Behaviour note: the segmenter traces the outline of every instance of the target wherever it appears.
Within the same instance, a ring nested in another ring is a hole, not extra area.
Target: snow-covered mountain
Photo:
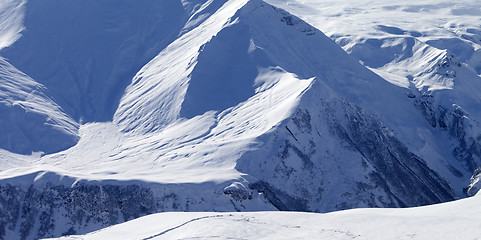
[[[481,27],[479,26],[480,6],[478,1],[451,2],[447,1],[405,1],[398,3],[390,1],[371,1],[367,4],[358,4],[354,1],[347,0],[335,3],[322,0],[296,1],[284,0],[272,0],[268,2],[300,16],[309,23],[323,31],[364,65],[391,83],[406,89],[406,92],[434,129],[440,132],[433,137],[420,136],[421,142],[410,139],[404,142],[421,158],[444,158],[452,167],[448,169],[455,175],[470,175],[479,165],[480,147],[479,143],[481,114],[480,100],[481,94],[478,90],[480,86]],[[437,166],[432,166],[436,171],[449,173]],[[460,180],[449,180],[452,185]],[[447,136],[447,139],[432,143]]]
[[[289,210],[324,212],[361,207],[411,207],[449,201],[475,194],[479,188],[479,170],[475,171],[481,164],[481,85],[477,62],[479,26],[463,25],[472,36],[472,41],[438,31],[397,27],[371,19],[370,25],[342,23],[341,18],[361,14],[340,4],[320,1],[270,1],[271,5],[260,0],[102,1],[34,1],[6,0],[0,4],[0,114],[0,239],[31,239],[84,233],[153,213],[169,211],[234,211]],[[434,44],[441,35],[466,42],[473,49],[472,57]],[[403,15],[407,7],[384,3],[371,4],[374,17],[381,9]],[[456,16],[458,4],[437,8],[428,6],[432,11],[447,8]],[[320,10],[339,14],[313,14]],[[453,22],[467,24],[453,16]],[[331,38],[320,32],[324,27]],[[285,8],[301,17],[292,15],[281,8]],[[476,11],[465,19],[475,18]]]

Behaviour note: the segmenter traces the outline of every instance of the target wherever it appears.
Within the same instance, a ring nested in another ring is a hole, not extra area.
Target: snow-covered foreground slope
[[[471,176],[480,163],[481,150],[478,126],[478,75],[467,65],[462,64],[453,56],[413,38],[404,57],[386,63],[390,69],[359,62],[355,54],[348,55],[343,49],[317,29],[285,11],[259,0],[167,1],[86,1],[79,2],[49,1],[46,5],[33,1],[9,1],[0,12],[7,19],[0,29],[6,73],[6,90],[0,87],[0,95],[10,101],[6,113],[15,111],[11,95],[30,104],[32,111],[49,117],[29,122],[36,129],[48,128],[43,137],[56,143],[48,146],[68,147],[63,139],[55,135],[59,130],[77,145],[63,151],[34,148],[36,141],[20,150],[0,150],[0,239],[31,239],[85,233],[153,213],[171,211],[229,211],[291,210],[321,212],[362,207],[409,207],[443,202],[465,197],[471,180],[470,195],[479,187],[479,179]],[[6,134],[8,129],[2,129],[1,141],[23,140]],[[398,73],[404,71],[412,71],[413,78],[407,82]],[[390,44],[396,51],[398,42]]]
[[[479,226],[481,219],[480,195],[452,202],[423,207],[400,209],[357,209],[325,214],[290,212],[256,212],[234,213],[163,213],[151,215],[84,235],[63,237],[59,239],[112,240],[122,237],[122,239],[314,239],[381,239],[460,239],[469,240],[480,239],[481,233]]]

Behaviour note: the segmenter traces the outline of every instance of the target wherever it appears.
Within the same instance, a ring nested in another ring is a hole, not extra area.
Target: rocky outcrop
[[[476,136],[475,128],[479,128],[479,124],[471,119],[468,113],[459,106],[455,104],[448,107],[436,103],[432,95],[424,95],[415,100],[415,105],[416,105],[432,128],[438,129],[448,134],[451,138],[455,140],[455,145],[452,149],[452,155],[458,160],[459,160],[468,172],[474,172],[481,164],[481,136]]]
[[[71,186],[60,184],[56,181],[48,181],[40,184],[35,184],[21,186],[3,182],[0,183],[0,239],[35,239],[85,233],[154,213],[170,211],[234,211],[257,210],[270,210],[274,209],[264,198],[255,191],[245,189],[241,190],[228,188],[223,192],[221,186],[227,184],[186,184],[182,185],[174,184],[150,184],[139,182],[112,182],[108,183],[81,181]]]
[[[469,186],[468,185],[467,194],[469,196],[473,196],[479,194],[481,189],[481,168],[478,168],[474,173],[470,180],[471,180],[471,182]]]

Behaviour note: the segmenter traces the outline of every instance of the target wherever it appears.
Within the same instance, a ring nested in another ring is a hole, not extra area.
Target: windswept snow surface
[[[464,1],[460,2],[444,1],[404,1],[400,3],[396,1],[370,1],[359,2],[346,0],[340,1],[316,0],[268,0],[268,2],[283,8],[300,17],[321,30],[333,39],[348,52],[360,59],[363,64],[372,69],[393,84],[407,88],[413,85],[422,92],[430,92],[449,89],[455,91],[449,97],[458,97],[452,100],[458,104],[479,104],[481,93],[475,90],[479,86],[481,81],[477,75],[481,74],[481,28],[479,24],[481,3],[477,1]],[[479,109],[471,108],[473,115],[480,119]],[[445,69],[436,68],[435,64],[444,65]]]
[[[21,35],[20,32],[25,29],[22,23],[24,16],[24,1],[8,0],[3,0],[0,6],[0,49],[2,49],[9,46],[19,39]]]
[[[404,38],[415,39],[441,49],[448,49],[469,65],[479,74],[480,70],[480,40],[479,36],[480,32],[479,19],[481,14],[479,1],[472,0],[460,1],[440,1],[426,0],[420,1],[410,0],[406,1],[372,0],[360,2],[351,0],[332,1],[326,0],[268,0],[267,2],[283,8],[305,20],[336,40],[342,46],[347,50],[361,42],[370,42],[374,44],[379,44],[378,52],[362,51],[364,57],[377,57],[375,64],[385,64],[385,58],[396,57],[389,54],[378,54],[389,50],[388,43],[383,47],[382,39],[392,39],[391,42],[400,41]]]
[[[62,240],[96,240],[121,239],[314,239],[367,239],[371,240],[400,239],[456,239],[473,240],[481,238],[481,230],[478,225],[481,220],[480,194],[479,196],[447,203],[423,207],[400,209],[359,209],[323,214],[291,212],[262,212],[240,213],[163,213],[151,215],[84,235],[63,237]]]
[[[40,152],[51,153],[61,151],[74,145],[78,140],[78,132],[79,124],[69,117],[47,94],[47,89],[42,85],[36,82],[0,57],[0,132],[2,135],[0,138],[0,147],[6,150],[26,154],[32,154],[32,152]]]
[[[346,0],[339,1],[317,0],[268,0],[268,2],[291,12],[321,30],[333,39],[349,53],[355,56],[366,66],[372,69],[391,83],[406,88],[416,87],[423,94],[443,95],[446,102],[455,103],[466,108],[476,121],[480,121],[481,117],[479,107],[481,96],[479,89],[481,82],[481,28],[479,24],[481,4],[479,1],[464,1],[460,2],[446,1],[405,1],[401,3],[397,1],[365,1],[361,2]]]
[[[48,155],[34,162],[35,165],[51,165],[72,171],[69,175],[77,175],[82,178],[93,179],[139,179],[149,182],[174,183],[197,183],[211,181],[223,181],[240,178],[240,173],[235,170],[236,160],[248,149],[254,138],[268,131],[274,126],[291,114],[292,106],[296,104],[302,91],[309,87],[311,80],[298,80],[294,75],[286,73],[279,69],[267,69],[256,79],[264,88],[259,87],[256,95],[235,107],[221,113],[211,111],[191,119],[183,119],[175,121],[160,131],[154,133],[142,135],[135,135],[121,132],[115,124],[109,123],[92,123],[83,125],[80,130],[80,141],[75,147],[59,153]],[[8,176],[8,170],[1,175]]]

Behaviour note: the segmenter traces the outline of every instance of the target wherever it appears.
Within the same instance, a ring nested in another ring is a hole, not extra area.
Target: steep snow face
[[[123,91],[137,71],[177,37],[188,18],[189,14],[179,1],[153,1],[145,0],[133,2],[129,1],[69,1],[49,0],[44,2],[34,1],[14,1],[6,7],[17,4],[24,8],[23,25],[18,25],[21,14],[14,11],[11,15],[4,13],[10,20],[2,32],[9,32],[8,38],[1,42],[12,43],[18,36],[18,30],[22,28],[21,38],[0,52],[12,65],[46,87],[50,96],[76,121],[90,122],[95,121],[111,121]]]
[[[0,6],[0,49],[2,49],[9,46],[15,42],[21,36],[20,32],[24,29],[22,22],[24,18],[24,6],[25,2],[16,0],[4,0]]]
[[[51,153],[60,151],[72,146],[77,142],[78,138],[77,134],[78,126],[48,95],[47,90],[43,85],[38,83],[9,63],[9,62],[0,56],[0,148],[13,152],[25,154],[30,154],[33,152],[38,152]],[[22,20],[23,22],[25,7],[25,2],[21,1],[3,1],[0,5],[0,49],[7,47],[14,43],[20,37],[20,33],[23,29]],[[17,162],[14,160],[9,160],[9,162]],[[8,163],[4,165],[12,165]]]
[[[395,105],[396,99],[389,97],[394,90],[380,78],[371,73],[365,75],[362,80],[373,82],[369,84],[353,80],[358,71],[369,72],[350,58],[346,58],[344,52],[324,35],[299,19],[279,10],[270,10],[258,1],[253,1],[245,9],[252,9],[250,14],[245,10],[241,11],[240,16],[234,15],[246,2],[238,1],[231,1],[222,6],[218,11],[195,29],[183,35],[170,45],[140,71],[126,90],[114,119],[124,130],[142,133],[157,130],[182,117],[190,118],[209,110],[223,110],[249,97],[255,92],[253,83],[259,67],[278,66],[288,72],[292,72],[304,79],[315,77],[331,82],[330,86],[353,102],[359,103],[375,112],[388,112],[387,107],[381,102],[375,101],[383,97]],[[342,60],[346,60],[352,69],[345,69]],[[235,58],[226,55],[228,53],[238,53]],[[238,76],[241,71],[247,77],[240,79]],[[233,65],[227,69],[219,66]],[[208,90],[208,94],[199,94]],[[224,51],[213,51],[221,48]],[[313,50],[320,55],[312,54]],[[347,76],[347,80],[339,75]],[[275,44],[269,42],[275,40]],[[236,91],[231,91],[235,87]]]
[[[78,140],[78,124],[74,121],[50,98],[46,94],[47,91],[45,87],[27,76],[11,65],[2,58],[0,58],[0,135],[0,148],[10,151],[25,154],[30,154],[34,151],[47,153],[58,152],[74,145]]]
[[[205,69],[193,71],[196,67],[199,55],[204,45],[208,42],[226,26],[239,8],[245,5],[247,1],[228,1],[218,9],[213,9],[213,14],[202,22],[195,28],[183,35],[171,44],[139,71],[125,92],[114,118],[114,122],[118,123],[127,131],[133,131],[143,133],[156,130],[174,121],[179,118],[184,97],[187,105],[182,115],[189,117],[200,114],[207,110],[223,110],[249,97],[253,92],[252,85],[255,75],[255,67],[242,65],[247,61],[245,52],[238,61],[236,56],[225,56],[231,52],[210,53],[218,56],[205,61],[227,60],[231,63],[239,62],[238,68],[249,68],[246,77],[239,82],[233,80],[239,80],[238,76],[230,80],[225,80],[234,76],[235,71],[242,71],[233,65],[226,69],[221,70],[220,66],[212,66],[208,64],[204,64]],[[192,76],[197,78],[198,74],[200,88],[208,84],[215,89],[203,88],[209,92],[202,94],[196,93],[197,82],[193,81],[194,87],[188,92],[195,92],[185,96]],[[214,99],[206,99],[193,106],[188,102],[198,100],[199,95],[206,95]],[[241,52],[243,46],[238,46],[229,41],[225,46]],[[224,103],[218,103],[223,98],[235,92],[234,97]],[[222,93],[229,87],[241,87],[238,92],[234,89]],[[216,76],[202,75],[204,73],[208,73]],[[226,81],[226,84],[218,84],[222,81]],[[230,67],[235,67],[229,74]],[[211,96],[218,96],[219,100]],[[194,95],[192,100],[189,95]],[[201,109],[193,109],[198,106]],[[209,104],[219,104],[217,106]]]
[[[437,205],[405,209],[360,209],[324,214],[289,212],[226,213],[163,213],[151,215],[88,234],[77,236],[69,236],[59,239],[84,240],[114,240],[121,236],[127,239],[188,239],[192,238],[211,239],[221,238],[226,239],[310,239],[314,237],[322,239],[416,239],[476,239],[480,237],[481,231],[478,226],[480,220],[481,210],[479,203],[481,196]]]

